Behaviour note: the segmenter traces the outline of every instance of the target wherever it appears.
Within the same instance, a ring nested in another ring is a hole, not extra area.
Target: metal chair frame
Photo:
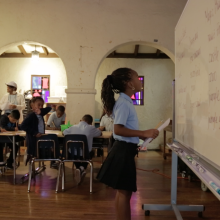
[[[41,165],[40,162],[43,162],[43,167],[42,165],[39,169],[43,168],[42,169],[41,171],[47,168],[45,166],[44,164],[44,161],[57,161],[59,162],[59,166],[57,178],[56,189],[56,193],[58,192],[59,182],[60,173],[61,167],[61,160],[59,159],[39,159],[39,142],[53,142],[53,148],[54,158],[56,157],[55,154],[55,141],[51,139],[45,140],[42,139],[37,141],[37,157],[32,158],[32,159],[29,163],[29,175],[28,188],[28,192],[30,192],[30,188],[32,176],[33,174],[34,181],[36,181],[35,176],[35,162],[39,162],[39,165]]]
[[[66,158],[68,158],[68,144],[71,143],[82,143],[82,147],[81,147],[83,155],[83,159],[82,160],[78,160],[72,159],[71,160],[67,159],[63,159],[61,164],[62,174],[62,191],[64,191],[65,172],[65,164],[63,163],[68,162],[87,162],[90,166],[90,193],[92,193],[92,188],[93,172],[93,164],[92,160],[84,160],[85,156],[85,152],[84,141],[76,141],[70,140],[66,142],[65,151],[66,149]],[[75,149],[73,146],[73,150]]]

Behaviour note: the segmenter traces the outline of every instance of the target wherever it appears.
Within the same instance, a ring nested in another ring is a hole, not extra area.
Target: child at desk
[[[108,116],[108,113],[107,115],[105,110],[104,109],[104,113],[102,117],[101,116],[101,120],[99,129],[102,131],[113,131],[113,125],[114,121],[112,115]]]
[[[28,115],[22,123],[21,125],[21,129],[25,131],[26,131],[27,149],[27,157],[26,164],[27,166],[27,162],[36,154],[35,150],[37,141],[37,138],[41,137],[45,132],[45,124],[43,116],[47,114],[47,113],[51,111],[51,107],[49,107],[43,108],[44,102],[43,98],[41,97],[33,97],[30,101],[30,106],[33,112]]]
[[[141,91],[142,85],[137,73],[133,70],[128,68],[119,68],[105,78],[102,85],[101,97],[104,109],[105,109],[108,115],[113,115],[114,119],[114,123],[113,134],[115,141],[111,150],[103,164],[98,174],[97,179],[103,183],[117,190],[115,201],[116,213],[116,220],[131,220],[130,201],[132,193],[137,191],[136,183],[136,170],[134,157],[137,153],[137,145],[139,142],[139,138],[155,138],[159,135],[159,130],[153,129],[142,131],[139,130],[137,114],[133,105],[133,101],[130,97],[137,92]],[[114,98],[114,93],[121,93],[117,101]]]
[[[90,158],[94,157],[93,156],[92,154],[92,150],[93,138],[96,137],[101,136],[102,134],[102,132],[94,126],[92,125],[93,119],[94,118],[90,115],[84,115],[80,121],[80,123],[69,128],[63,131],[64,136],[65,135],[70,134],[83,134],[87,136],[88,147],[89,149],[90,154]],[[77,183],[79,186],[82,182],[86,174],[86,170],[88,163],[84,162],[75,162],[76,170]]]
[[[47,122],[47,130],[61,130],[60,124],[61,125],[65,123],[66,114],[65,113],[65,107],[63,106],[58,106],[58,107],[55,112],[52,113],[49,118]]]
[[[5,114],[1,116],[0,123],[1,130],[2,132],[7,131],[18,131],[18,126],[17,124],[20,118],[20,112],[17,110],[12,110],[10,114],[8,113]],[[8,159],[7,160],[7,168],[9,169],[13,169],[13,144],[11,143],[7,143],[7,145],[10,149],[10,155]],[[0,161],[3,161],[3,151],[4,143],[1,143],[0,146]],[[16,143],[15,148],[15,155],[17,156],[18,149],[18,145]],[[19,138],[18,142],[20,139],[21,141],[25,139],[24,138]]]

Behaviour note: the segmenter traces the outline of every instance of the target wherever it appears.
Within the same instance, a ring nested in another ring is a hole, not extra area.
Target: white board
[[[175,80],[176,80],[175,87],[175,139],[184,145],[194,150],[211,162],[220,167],[220,0],[189,0],[184,10],[176,27],[175,34]]]

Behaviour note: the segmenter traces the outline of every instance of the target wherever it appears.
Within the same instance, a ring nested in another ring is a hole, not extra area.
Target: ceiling
[[[107,56],[107,58],[125,58],[144,59],[170,59],[167,55],[158,49],[148,46],[144,45],[132,44],[128,44],[130,45],[121,46]],[[40,58],[58,58],[58,55],[50,48],[43,45],[25,44],[21,45],[20,45],[12,47],[0,55],[0,58],[31,58],[32,56],[32,51],[35,51],[35,47],[40,54],[39,55]]]
[[[43,45],[25,44],[21,44],[23,45],[14,46],[7,50],[2,54],[1,53],[0,58],[28,58],[32,57],[32,51],[35,51],[35,47],[37,52],[38,51],[40,53],[39,56],[41,58],[58,58],[58,55],[50,48]]]
[[[136,44],[132,44],[128,45],[122,46],[118,48],[106,57],[109,58],[125,58],[144,59],[171,59],[167,55],[158,49],[149,46]]]

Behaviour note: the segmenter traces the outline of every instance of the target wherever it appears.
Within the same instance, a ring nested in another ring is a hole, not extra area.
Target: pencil
[[[163,122],[163,120],[161,120],[157,125],[155,128],[155,129],[159,128],[159,127]]]

